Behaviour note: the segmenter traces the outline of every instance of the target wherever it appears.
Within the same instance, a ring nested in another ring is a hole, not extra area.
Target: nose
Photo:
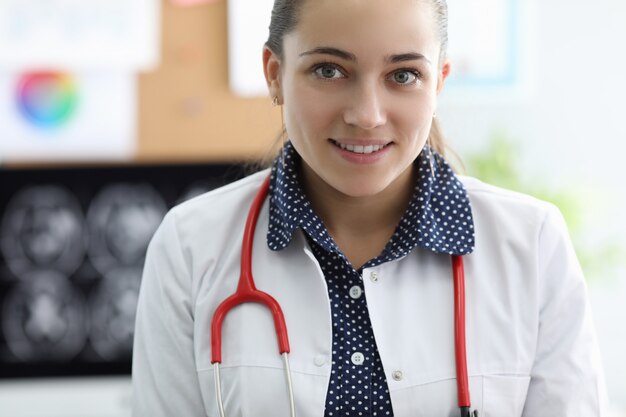
[[[368,130],[384,125],[386,122],[386,112],[383,101],[383,93],[375,81],[370,82],[364,81],[354,86],[354,90],[350,97],[344,112],[344,120],[346,124]]]

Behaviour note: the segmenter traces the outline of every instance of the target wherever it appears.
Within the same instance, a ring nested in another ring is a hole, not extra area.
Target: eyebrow
[[[331,55],[346,60],[356,62],[358,61],[355,55],[349,52],[333,47],[317,47],[299,54],[299,57],[318,54]],[[419,60],[423,60],[430,64],[432,63],[423,54],[415,52],[411,52],[409,53],[398,54],[387,56],[384,60],[390,63],[395,63]]]
[[[317,54],[331,55],[347,60],[356,62],[357,60],[355,55],[346,51],[337,48],[329,47],[319,47],[303,52],[298,56],[300,57]]]
[[[426,61],[429,65],[432,62],[422,54],[413,52],[412,53],[408,53],[393,55],[389,56],[386,60],[392,63],[405,62],[407,61],[422,60]]]

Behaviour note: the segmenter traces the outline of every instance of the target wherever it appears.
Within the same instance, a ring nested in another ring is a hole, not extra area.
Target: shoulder
[[[558,208],[553,204],[525,194],[508,190],[485,183],[475,178],[464,176],[458,176],[466,190],[470,202],[476,236],[476,248],[479,253],[481,247],[506,243],[509,247],[530,249],[541,240],[545,240],[546,235],[559,235],[563,239],[569,239],[566,225]]]
[[[175,230],[178,239],[183,249],[191,247],[209,249],[209,247],[218,244],[225,246],[228,241],[236,238],[237,242],[241,241],[239,230],[243,230],[249,207],[264,179],[269,174],[269,170],[264,170],[224,186],[195,197],[176,206],[169,211],[162,222],[161,228],[169,228]]]
[[[473,177],[460,175],[458,177],[465,188],[471,201],[482,202],[490,202],[495,204],[499,204],[517,206],[521,208],[536,209],[545,209],[552,204],[526,194],[506,189],[489,184]]]
[[[506,292],[513,288],[521,299],[536,300],[536,290],[541,287],[544,294],[554,294],[558,289],[559,285],[566,281],[582,282],[582,275],[564,218],[558,208],[554,205],[531,196],[486,184],[474,178],[459,177],[466,189],[470,201],[475,233],[475,250],[468,258],[468,269],[478,276],[484,275],[486,280],[485,292],[490,288],[500,288]],[[527,290],[527,296],[521,295]]]
[[[269,170],[265,170],[256,173],[224,186],[200,195],[178,205],[173,208],[168,215],[175,218],[182,228],[186,226],[196,229],[206,223],[225,222],[229,218],[235,217],[238,220],[245,221],[245,214],[241,220],[239,214],[241,212],[247,213],[250,203],[256,194],[266,176],[269,175]]]
[[[471,205],[474,216],[503,216],[509,218],[513,217],[530,219],[533,218],[542,219],[552,213],[558,213],[558,208],[551,203],[539,199],[529,195],[514,191],[509,190],[485,183],[475,178],[467,176],[457,176],[465,188]]]
[[[241,205],[246,202],[251,201],[266,176],[269,175],[269,170],[263,170],[239,180],[195,197],[176,206],[171,211],[173,216],[178,218],[206,214],[212,212],[221,216],[228,212],[227,209]]]

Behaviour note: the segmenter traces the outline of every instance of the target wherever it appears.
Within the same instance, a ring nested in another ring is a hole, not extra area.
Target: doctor
[[[560,213],[549,204],[454,174],[445,159],[445,146],[435,121],[437,99],[451,66],[446,59],[447,11],[446,0],[276,0],[263,57],[264,70],[273,103],[282,107],[288,141],[270,169],[181,204],[167,215],[149,247],[138,308],[133,368],[134,416],[218,416],[211,351],[211,321],[218,305],[236,290],[240,267],[241,245],[248,210],[263,180],[270,174],[270,192],[262,207],[253,241],[252,269],[257,287],[273,296],[283,309],[291,346],[290,361],[296,412],[299,417],[346,416],[458,416],[454,332],[454,293],[450,255],[462,255],[465,262],[467,358],[472,408],[482,416],[507,417],[591,417],[606,416],[604,389],[584,281]],[[270,312],[258,304],[246,304],[233,309],[223,323],[221,379],[225,415],[263,417],[290,415],[289,396]]]

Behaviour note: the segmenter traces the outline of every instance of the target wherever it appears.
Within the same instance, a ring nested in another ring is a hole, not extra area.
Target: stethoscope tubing
[[[246,222],[242,244],[240,275],[237,290],[220,304],[214,313],[211,326],[211,340],[212,356],[211,363],[213,364],[216,390],[216,399],[220,417],[225,417],[222,394],[220,366],[221,360],[221,347],[222,343],[221,332],[223,320],[230,310],[243,303],[254,302],[266,306],[272,313],[279,346],[279,351],[283,359],[285,375],[287,382],[291,416],[296,417],[292,380],[288,356],[290,349],[287,330],[283,312],[277,301],[270,295],[257,289],[254,283],[252,272],[252,254],[254,233],[261,208],[269,190],[269,176],[264,181],[251,206]]]
[[[239,304],[253,302],[265,305],[272,313],[279,346],[279,350],[281,354],[290,352],[287,330],[283,312],[277,301],[270,295],[257,289],[254,283],[252,272],[252,253],[254,232],[261,208],[269,190],[269,176],[263,183],[252,204],[246,222],[242,244],[240,275],[237,290],[220,304],[214,313],[211,328],[211,342],[212,356],[211,363],[221,362],[221,348],[222,344],[221,331],[223,321],[227,313]]]
[[[465,316],[465,303],[464,268],[462,256],[454,255],[451,257],[454,280],[454,302],[455,306],[454,311],[455,349],[455,355],[457,382],[457,394],[459,407],[470,407],[470,398],[468,376],[466,353]]]
[[[214,312],[211,325],[211,362],[214,367],[216,398],[220,417],[225,417],[221,385],[220,364],[222,360],[221,350],[222,340],[221,334],[223,321],[228,312],[240,304],[251,302],[262,304],[270,310],[273,317],[280,353],[283,358],[285,374],[287,381],[291,416],[295,417],[295,405],[290,367],[288,357],[290,350],[287,330],[283,312],[277,301],[270,295],[255,288],[252,272],[252,252],[254,233],[261,209],[269,191],[269,176],[264,180],[251,205],[246,222],[243,236],[240,274],[237,290],[223,301]],[[470,417],[470,398],[466,355],[464,267],[462,255],[451,255],[454,281],[454,311],[455,356],[456,368],[458,403],[462,417]],[[473,416],[478,417],[478,412],[474,411]]]

